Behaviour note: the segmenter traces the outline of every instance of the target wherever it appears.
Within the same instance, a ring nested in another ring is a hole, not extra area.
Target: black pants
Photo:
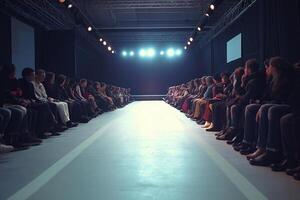
[[[37,116],[35,117],[38,119],[35,127],[35,132],[37,136],[41,136],[42,135],[46,132],[50,131],[57,123],[56,119],[52,111],[53,110],[55,111],[56,108],[55,103],[52,107],[52,110],[49,103],[32,103],[29,107],[35,111],[36,111]],[[57,110],[56,111],[57,113]]]
[[[216,129],[220,129],[224,128],[226,121],[226,105],[225,101],[219,101],[221,102],[216,102],[212,104],[212,120],[213,124]]]
[[[297,124],[299,124],[300,120],[300,116],[295,116],[295,114],[290,113],[288,114],[283,116],[280,120],[281,135],[283,151],[283,154],[289,159],[300,161],[300,135],[297,129]]]

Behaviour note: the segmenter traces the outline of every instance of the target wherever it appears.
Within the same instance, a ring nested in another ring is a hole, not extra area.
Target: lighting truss
[[[253,6],[256,1],[257,0],[241,0],[240,2],[226,12],[218,22],[211,30],[207,32],[205,36],[201,37],[199,41],[200,47],[202,47],[204,46],[214,38],[218,35],[224,30],[241,16],[247,10],[252,6]]]
[[[200,9],[210,1],[211,0],[91,0],[92,2],[96,4],[101,5],[101,8],[108,9],[147,9],[162,8],[167,9],[171,8],[190,9]]]

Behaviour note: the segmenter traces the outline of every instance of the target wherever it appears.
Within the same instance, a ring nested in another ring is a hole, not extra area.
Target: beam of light
[[[127,51],[123,51],[122,54],[122,56],[126,57],[127,55]]]
[[[145,49],[141,49],[139,52],[139,56],[141,57],[145,57],[146,55],[146,50]]]
[[[150,47],[147,51],[147,57],[151,58],[155,56],[156,52],[155,53],[155,49],[151,48]]]
[[[179,56],[182,54],[182,50],[181,49],[177,49],[175,53],[178,57]]]
[[[175,53],[174,49],[173,48],[169,48],[167,51],[167,56],[169,57],[173,57]]]

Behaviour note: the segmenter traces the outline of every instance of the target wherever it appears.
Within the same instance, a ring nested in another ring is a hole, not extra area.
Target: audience
[[[300,63],[293,66],[284,59],[280,57],[274,57],[264,62],[264,69],[260,69],[258,62],[254,59],[251,59],[246,62],[244,68],[240,67],[236,69],[231,75],[224,73],[213,77],[207,76],[192,80],[184,84],[170,87],[164,100],[171,105],[184,112],[186,116],[197,122],[203,128],[209,132],[215,132],[216,139],[225,141],[248,159],[251,165],[268,166],[274,171],[286,171],[287,174],[293,176],[296,180],[300,180],[300,139],[297,128],[300,121],[300,98],[299,94],[300,88]]]
[[[52,72],[47,72],[41,69],[35,71],[29,67],[22,70],[22,78],[18,80],[16,77],[16,69],[14,65],[10,64],[0,67],[0,153],[7,153],[13,151],[25,150],[32,146],[41,144],[43,139],[53,136],[57,136],[67,129],[76,127],[80,123],[87,123],[93,118],[103,113],[103,111],[111,111],[124,106],[131,102],[130,89],[121,88],[103,83],[81,79],[78,82],[61,74],[57,75]]]

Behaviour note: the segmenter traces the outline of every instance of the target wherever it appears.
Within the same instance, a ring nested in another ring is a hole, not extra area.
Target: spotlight
[[[173,48],[169,48],[167,51],[167,56],[169,57],[173,57],[175,53],[174,49]]]
[[[69,4],[68,7],[70,9],[74,6],[71,4]]]
[[[209,14],[207,13],[206,12],[205,16],[209,17]]]
[[[105,41],[103,41],[103,45],[106,46],[107,44],[107,42]]]
[[[92,27],[90,25],[88,28],[89,33],[91,30],[92,32]]]
[[[166,53],[164,51],[160,51],[160,55],[164,55]]]
[[[193,38],[191,36],[189,39],[190,42],[193,42]]]
[[[143,49],[142,48],[139,52],[139,56],[141,57],[145,57],[146,55],[146,51]]]
[[[131,56],[131,57],[135,55],[134,51],[130,51],[129,55]]]
[[[187,44],[190,45],[191,44],[188,40]]]
[[[149,48],[147,51],[147,56],[150,57],[154,57],[155,55],[155,50],[153,48]]]
[[[177,49],[175,53],[176,53],[177,56],[180,56],[182,54],[182,50],[181,49]]]
[[[215,8],[215,7],[212,3],[210,6],[211,11],[212,10],[216,9]]]
[[[196,28],[198,29],[196,30],[201,31],[202,30],[200,26]]]
[[[184,46],[184,49],[187,50],[187,46]]]
[[[113,54],[116,52],[113,50],[112,53]]]
[[[100,38],[99,41],[102,42],[103,40],[103,38]]]
[[[123,51],[122,54],[125,58],[127,56],[127,52],[125,51]]]
[[[108,47],[108,51],[111,51],[112,49],[109,45]]]

